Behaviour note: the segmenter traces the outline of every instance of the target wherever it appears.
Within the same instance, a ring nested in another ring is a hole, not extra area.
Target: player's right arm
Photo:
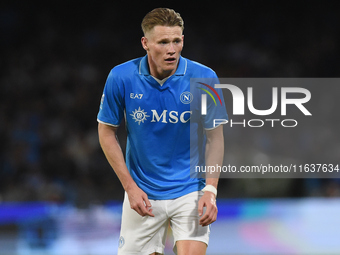
[[[139,188],[131,176],[129,172],[125,163],[124,156],[117,138],[117,131],[118,127],[111,126],[99,122],[98,126],[98,130],[99,140],[101,147],[109,163],[115,172],[119,179],[124,189],[127,193],[130,203],[131,208],[135,210],[139,214],[142,216],[148,215],[154,217],[152,213],[151,204],[146,193]]]

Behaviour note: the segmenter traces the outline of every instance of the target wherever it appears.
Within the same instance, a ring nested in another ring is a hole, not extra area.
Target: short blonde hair
[[[165,26],[179,26],[182,30],[183,32],[184,28],[184,22],[182,18],[179,13],[175,12],[173,9],[163,8],[157,8],[155,9],[154,9],[148,13],[146,15],[143,19],[141,25],[144,35],[158,25]]]

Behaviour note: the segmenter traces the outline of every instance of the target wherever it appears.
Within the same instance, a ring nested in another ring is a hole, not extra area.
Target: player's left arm
[[[223,128],[223,124],[213,129],[206,131],[207,142],[206,140],[206,150],[205,152],[206,166],[212,166],[216,167],[217,165],[222,166],[224,153],[224,145]],[[201,226],[206,226],[216,221],[217,215],[216,197],[214,193],[210,191],[205,191],[198,203],[198,212],[201,217],[199,222]],[[219,178],[219,172],[216,171],[212,173],[207,171],[206,174],[206,185],[211,185],[217,189]],[[203,208],[206,207],[205,213],[203,215]]]

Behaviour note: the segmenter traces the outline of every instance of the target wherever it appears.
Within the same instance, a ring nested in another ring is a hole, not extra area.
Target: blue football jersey
[[[137,184],[150,198],[159,200],[176,198],[197,190],[201,190],[205,185],[205,180],[201,178],[193,178],[190,173],[194,165],[204,164],[204,154],[205,130],[213,128],[213,119],[228,119],[221,91],[217,90],[221,102],[216,103],[209,97],[207,101],[208,114],[201,115],[200,98],[209,85],[197,83],[194,88],[190,88],[190,78],[218,78],[213,70],[196,62],[180,57],[179,63],[176,72],[161,85],[150,75],[147,56],[135,59],[114,67],[109,74],[105,86],[97,119],[102,123],[114,126],[118,126],[125,117],[127,135],[126,164],[132,177]]]

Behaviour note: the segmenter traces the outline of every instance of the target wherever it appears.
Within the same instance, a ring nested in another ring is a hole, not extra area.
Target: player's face
[[[155,26],[152,30],[147,33],[142,39],[142,44],[144,49],[147,50],[148,55],[148,59],[150,70],[151,75],[159,79],[162,79],[171,75],[175,73],[178,65],[180,55],[183,48],[183,41],[184,37],[182,34],[182,29],[178,26],[168,27],[170,26]]]

